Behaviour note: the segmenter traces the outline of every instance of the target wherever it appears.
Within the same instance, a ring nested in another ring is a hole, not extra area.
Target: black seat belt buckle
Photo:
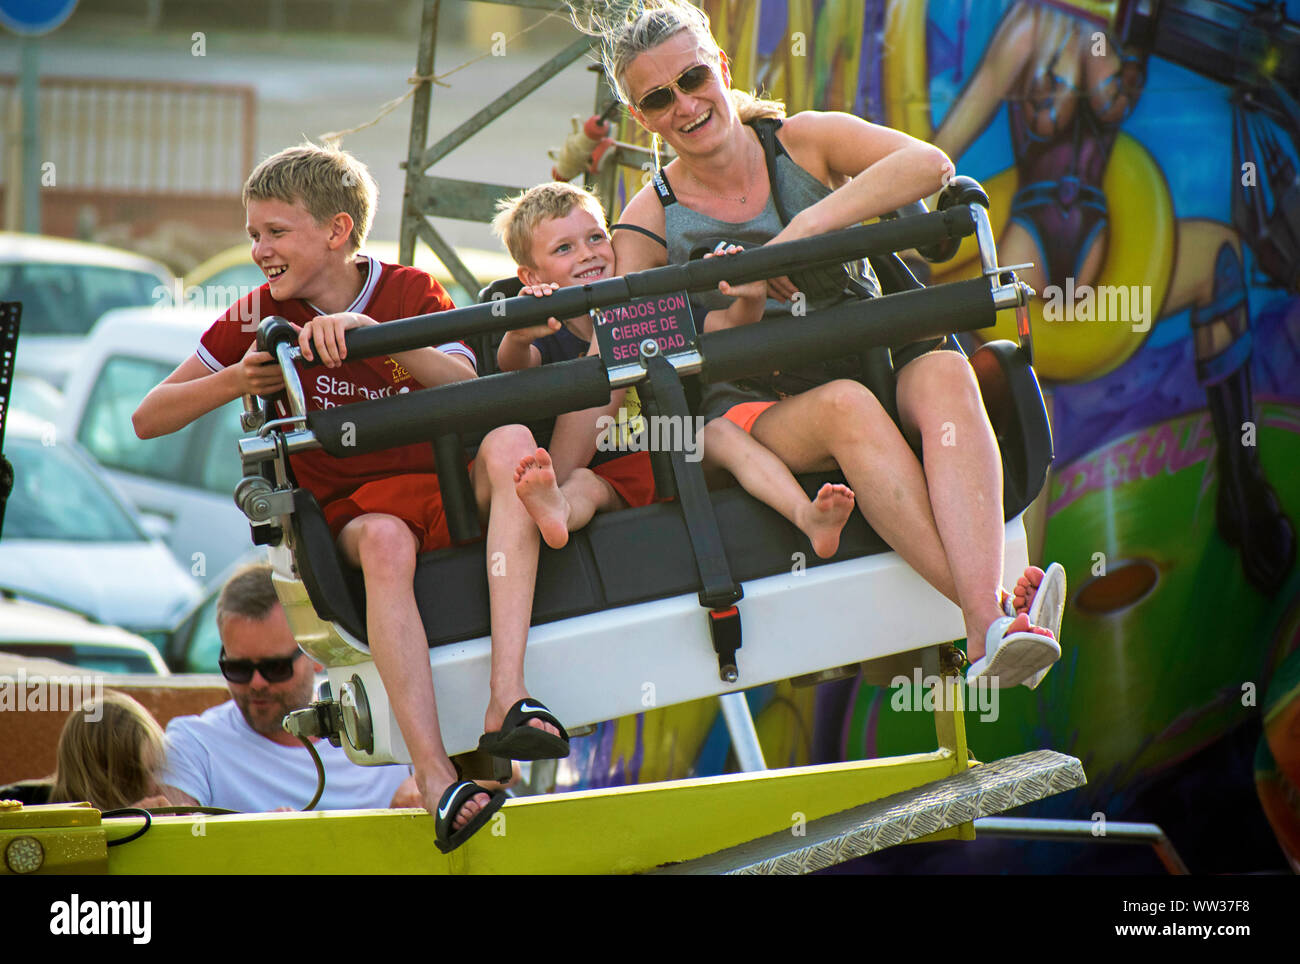
[[[738,678],[738,669],[736,663],[736,650],[742,646],[741,622],[738,608],[734,605],[724,610],[710,610],[708,614],[710,632],[714,649],[718,657],[720,679],[727,683],[735,683]]]

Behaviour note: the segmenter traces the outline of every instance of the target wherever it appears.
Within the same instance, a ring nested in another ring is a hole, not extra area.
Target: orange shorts
[[[592,472],[609,483],[630,508],[647,506],[655,502],[655,484],[649,452],[636,452],[616,458],[592,468]]]
[[[722,417],[732,422],[748,433],[752,431],[753,424],[761,414],[776,403],[775,401],[755,401],[742,403],[733,406],[724,413]]]
[[[404,474],[376,480],[362,485],[350,495],[323,506],[325,518],[336,539],[343,528],[352,520],[366,514],[379,513],[395,516],[405,522],[417,539],[421,553],[449,547],[453,544],[449,533],[437,476],[433,474]]]

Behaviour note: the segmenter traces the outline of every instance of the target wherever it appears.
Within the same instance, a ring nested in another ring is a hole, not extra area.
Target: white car
[[[170,672],[155,646],[143,638],[118,627],[97,624],[82,616],[53,607],[25,600],[0,597],[0,656],[49,659],[68,666],[75,666],[101,673],[120,673],[167,676]],[[11,661],[0,659],[6,665]]]
[[[92,332],[64,392],[63,407],[56,422],[61,437],[74,439],[86,449],[145,517],[148,530],[163,539],[181,566],[206,583],[253,548],[248,520],[233,502],[234,490],[242,475],[236,445],[242,433],[239,419],[241,403],[235,400],[172,434],[145,441],[137,437],[130,417],[148,392],[194,352],[200,337],[216,318],[203,311],[185,308],[129,308],[108,312]]]
[[[75,366],[80,347],[94,324],[107,311],[117,307],[155,304],[168,297],[177,284],[173,275],[161,262],[112,247],[38,235],[0,231],[0,301],[22,301],[23,307],[15,364],[17,372],[35,374],[60,389]]]
[[[0,591],[74,610],[102,623],[118,625],[154,641],[161,641],[201,596],[201,586],[177,562],[162,543],[147,536],[135,512],[102,476],[102,471],[74,442],[60,437],[54,426],[16,411],[9,412],[3,451],[14,467],[14,486],[6,504],[0,538]]]

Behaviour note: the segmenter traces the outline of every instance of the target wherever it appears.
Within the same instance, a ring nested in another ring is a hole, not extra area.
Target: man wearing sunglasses
[[[158,782],[172,805],[200,805],[247,812],[301,809],[313,798],[318,780],[314,762],[299,740],[283,730],[281,722],[290,711],[306,707],[312,701],[315,674],[323,669],[298,648],[273,587],[270,567],[261,565],[240,569],[224,586],[217,604],[217,623],[223,646],[219,664],[233,699],[199,715],[174,718],[165,729],[166,763]],[[358,809],[421,805],[406,767],[359,767],[348,760],[343,750],[323,741],[314,742],[326,772],[325,791],[316,809]]]

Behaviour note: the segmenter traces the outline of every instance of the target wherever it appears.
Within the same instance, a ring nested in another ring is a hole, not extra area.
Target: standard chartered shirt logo
[[[358,385],[349,380],[325,373],[321,373],[316,377],[312,399],[316,406],[325,409],[355,401],[381,398],[397,394],[404,394],[410,391],[409,386],[404,386],[395,390],[391,385],[380,389],[374,389]]]

